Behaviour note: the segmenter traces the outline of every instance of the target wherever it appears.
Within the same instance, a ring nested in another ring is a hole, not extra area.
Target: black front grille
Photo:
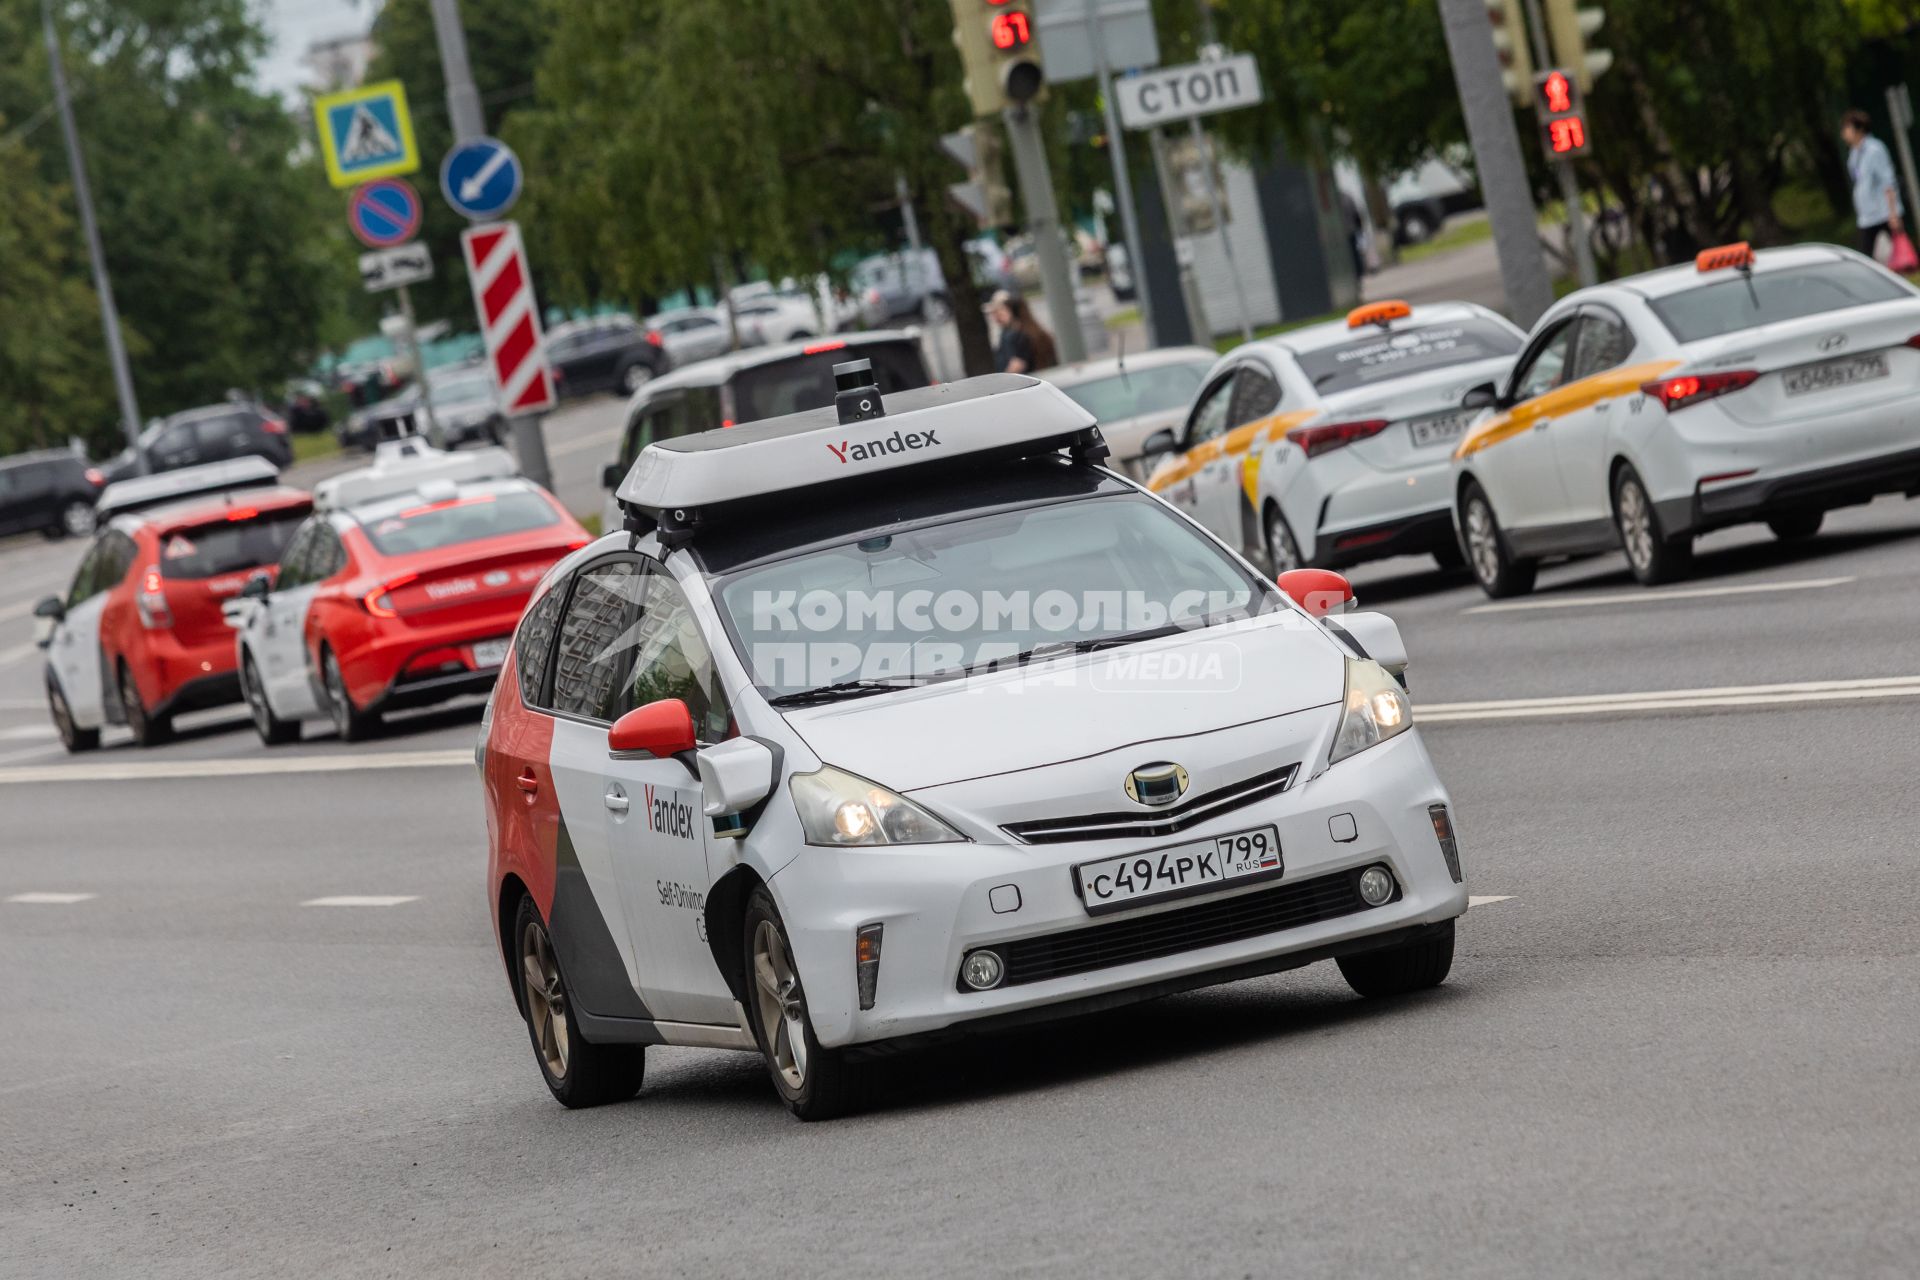
[[[1096,839],[1149,837],[1176,834],[1210,819],[1286,791],[1300,768],[1295,763],[1232,783],[1159,811],[1114,812],[1003,824],[1003,831],[1027,844],[1043,844]]]
[[[1121,922],[1104,924],[993,946],[1007,965],[1003,986],[1037,982],[1162,957],[1311,924],[1367,910],[1356,885],[1363,867]]]

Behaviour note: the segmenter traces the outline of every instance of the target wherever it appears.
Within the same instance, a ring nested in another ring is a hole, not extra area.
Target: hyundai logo
[[[1150,807],[1164,807],[1177,801],[1189,787],[1189,775],[1182,766],[1168,761],[1139,766],[1126,776],[1125,791],[1129,798],[1140,804]]]
[[[1823,338],[1818,344],[1820,351],[1835,351],[1844,347],[1849,341],[1848,335],[1844,333],[1836,333]]]

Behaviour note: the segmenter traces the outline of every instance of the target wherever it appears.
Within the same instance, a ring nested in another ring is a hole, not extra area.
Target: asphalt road
[[[1493,611],[1470,584],[1403,560],[1357,572],[1361,597],[1402,621],[1422,729],[1456,797],[1472,893],[1450,983],[1418,999],[1362,1004],[1326,965],[894,1062],[879,1110],[825,1126],[792,1122],[751,1056],[651,1049],[648,1087],[631,1103],[576,1115],[549,1100],[513,1010],[487,924],[482,813],[470,764],[475,710],[440,711],[354,750],[321,736],[268,756],[234,715],[147,754],[119,745],[70,763],[47,732],[25,610],[71,568],[72,547],[37,543],[0,550],[0,1273],[11,1276],[766,1275],[1911,1276],[1920,1265],[1920,972],[1916,967],[1914,770],[1920,755],[1920,503],[1883,503],[1831,517],[1830,532],[1803,549],[1737,531],[1707,541],[1696,581],[1646,593],[1611,555],[1546,571],[1538,595]]]

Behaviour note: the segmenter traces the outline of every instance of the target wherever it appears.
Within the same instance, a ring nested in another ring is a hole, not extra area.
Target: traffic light
[[[1579,7],[1578,0],[1544,0],[1544,11],[1554,57],[1558,65],[1570,70],[1581,92],[1590,91],[1594,80],[1610,68],[1614,60],[1612,51],[1602,48],[1589,50],[1587,42],[1604,24],[1605,12],[1597,6]]]
[[[983,229],[1009,225],[1014,221],[1012,195],[1005,179],[1002,130],[995,124],[978,121],[941,138],[943,152],[968,171],[968,182],[949,185],[949,196],[972,215]]]
[[[1576,80],[1568,71],[1556,68],[1544,72],[1535,79],[1535,108],[1541,127],[1543,147],[1549,160],[1568,160],[1589,154],[1590,146],[1582,96]]]
[[[954,21],[954,41],[960,53],[968,96],[976,117],[989,116],[1036,98],[1045,86],[1044,69],[1037,40],[1031,0],[950,0]]]
[[[1526,106],[1532,93],[1533,67],[1524,14],[1524,0],[1487,0],[1488,18],[1493,27],[1493,41],[1502,66],[1502,80],[1516,106]]]

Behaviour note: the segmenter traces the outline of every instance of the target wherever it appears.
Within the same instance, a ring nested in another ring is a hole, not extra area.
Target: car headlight
[[[1336,763],[1387,740],[1410,728],[1413,720],[1412,707],[1405,691],[1387,671],[1374,661],[1349,658],[1346,662],[1346,682],[1342,720],[1331,751],[1329,764]]]
[[[818,771],[792,777],[790,789],[808,844],[843,847],[856,847],[964,841],[964,836],[907,799],[865,779],[825,765]]]

